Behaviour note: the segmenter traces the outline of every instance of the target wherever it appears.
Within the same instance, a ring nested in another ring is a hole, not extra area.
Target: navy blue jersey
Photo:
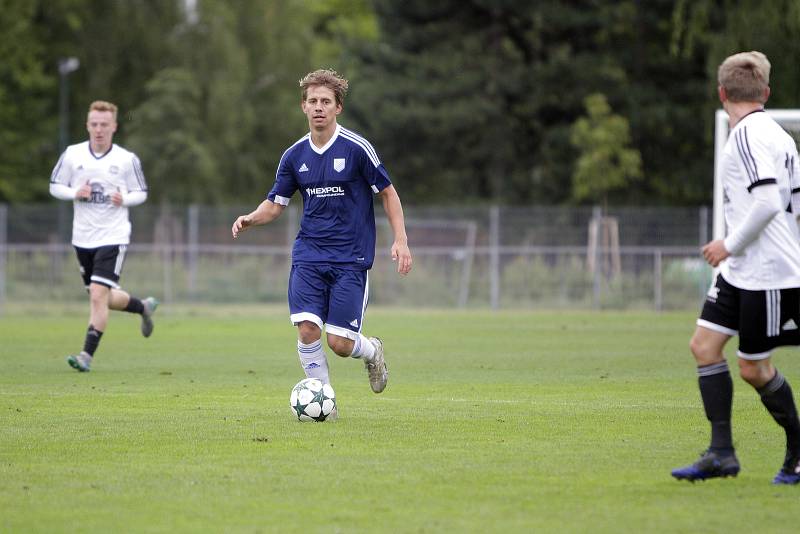
[[[351,131],[338,125],[330,141],[322,148],[314,147],[309,133],[287,149],[282,156],[277,170],[275,183],[266,197],[271,201],[285,206],[296,191],[300,190],[303,200],[303,213],[298,234],[293,249],[292,264],[336,264],[340,267],[363,270],[371,268],[374,258],[376,235],[373,202],[373,196],[392,184],[390,179],[375,150],[367,140]]]

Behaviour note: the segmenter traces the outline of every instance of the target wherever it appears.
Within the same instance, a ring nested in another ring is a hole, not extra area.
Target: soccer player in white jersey
[[[754,51],[731,55],[718,69],[719,97],[729,117],[731,130],[720,163],[724,193],[724,208],[727,237],[709,242],[702,248],[703,256],[710,265],[720,270],[709,291],[690,344],[697,366],[701,396],[711,428],[710,446],[695,463],[672,471],[674,478],[693,481],[716,477],[736,476],[740,467],[734,451],[731,428],[733,384],[722,349],[732,336],[739,335],[738,360],[740,376],[756,389],[765,407],[786,433],[786,452],[783,465],[772,481],[776,484],[797,484],[800,480],[800,422],[791,388],[787,380],[772,364],[771,355],[775,347],[800,344],[800,237],[795,217],[800,207],[797,196],[800,185],[800,171],[797,148],[793,140],[763,109],[770,93],[769,83],[770,63],[764,54]]]
[[[96,101],[90,105],[87,117],[88,141],[69,146],[62,154],[51,175],[50,192],[56,198],[73,202],[74,209],[72,243],[76,251],[80,272],[90,300],[90,318],[83,348],[78,354],[69,356],[67,360],[70,366],[81,372],[89,372],[95,351],[106,328],[110,309],[141,314],[141,333],[148,338],[153,330],[152,316],[159,302],[152,297],[141,300],[130,295],[119,287],[119,280],[131,231],[128,208],[143,203],[147,197],[147,187],[139,160],[135,154],[112,142],[117,126],[117,107],[110,102]]]
[[[364,360],[372,390],[379,394],[386,387],[388,376],[382,342],[377,338],[363,336],[362,330],[369,293],[368,272],[373,262],[375,246],[374,194],[380,199],[394,234],[391,256],[397,263],[397,272],[405,276],[412,268],[412,257],[408,244],[401,201],[373,146],[364,138],[338,124],[337,117],[342,111],[348,82],[332,70],[317,70],[306,75],[300,82],[302,93],[301,107],[307,118],[310,131],[283,153],[278,166],[275,182],[266,199],[251,213],[238,217],[232,227],[233,239],[251,226],[269,223],[279,217],[295,192],[299,191],[303,199],[303,213],[298,234],[294,244],[288,294],[291,321],[298,329],[298,355],[306,376],[330,383],[328,364],[321,341],[322,329],[326,331],[328,347],[340,356]]]

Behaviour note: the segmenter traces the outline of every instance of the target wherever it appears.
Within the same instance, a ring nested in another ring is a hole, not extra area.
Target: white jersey
[[[792,193],[800,189],[800,172],[797,148],[793,139],[767,113],[759,111],[751,113],[740,120],[732,130],[721,157],[721,169],[724,192],[724,215],[729,235],[742,224],[754,201],[751,191],[756,187],[776,183],[781,204],[786,209],[774,217],[753,241],[749,243],[739,255],[732,255],[720,264],[720,273],[733,286],[747,290],[762,290],[800,287],[800,233],[794,216],[800,212],[800,204]]]
[[[115,144],[105,154],[97,155],[91,151],[90,142],[86,142],[69,146],[60,157],[51,175],[51,192],[54,184],[59,184],[76,190],[88,182],[92,188],[91,197],[87,200],[74,200],[72,244],[84,248],[95,248],[108,245],[128,244],[130,240],[131,226],[126,205],[114,206],[111,202],[111,193],[118,192],[124,194],[138,192],[146,194],[147,186],[139,159],[135,154]]]

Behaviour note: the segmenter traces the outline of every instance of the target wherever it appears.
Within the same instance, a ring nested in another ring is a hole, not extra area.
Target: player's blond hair
[[[89,107],[88,112],[94,111],[107,112],[111,112],[115,123],[117,120],[117,115],[118,109],[116,105],[106,101],[98,100],[91,103]]]
[[[718,84],[725,89],[728,99],[732,102],[758,102],[762,104],[766,102],[765,90],[769,85],[769,80],[771,65],[768,59],[763,53],[756,51],[733,54],[723,61],[718,70]]]
[[[341,76],[336,71],[328,69],[319,69],[309,73],[300,80],[299,84],[302,90],[302,99],[306,100],[308,88],[312,86],[321,86],[329,88],[334,92],[337,104],[343,106],[345,95],[348,89],[348,81]]]

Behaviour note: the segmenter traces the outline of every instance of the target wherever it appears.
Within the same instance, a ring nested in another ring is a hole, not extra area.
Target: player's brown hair
[[[768,59],[763,53],[756,51],[733,54],[723,61],[718,70],[718,84],[724,88],[728,99],[732,102],[758,102],[762,104],[766,102],[765,90],[769,85],[769,80],[771,65]]]
[[[97,100],[90,104],[88,112],[95,111],[107,112],[111,112],[113,116],[114,121],[117,122],[117,115],[118,109],[116,105],[107,101]]]
[[[343,106],[345,95],[348,89],[348,81],[341,76],[336,71],[327,69],[319,69],[309,73],[298,82],[302,90],[302,99],[306,100],[308,88],[312,86],[323,86],[329,88],[334,92],[337,104]]]

